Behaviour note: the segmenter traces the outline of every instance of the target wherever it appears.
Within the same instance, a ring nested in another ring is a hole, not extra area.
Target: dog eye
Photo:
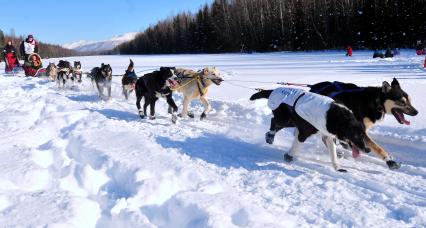
[[[396,102],[397,105],[404,106],[406,105],[406,102],[404,100],[400,100]]]

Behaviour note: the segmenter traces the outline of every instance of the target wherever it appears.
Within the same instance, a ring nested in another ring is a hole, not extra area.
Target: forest
[[[78,54],[78,53],[72,50],[66,49],[58,45],[55,45],[42,42],[39,41],[39,54],[40,54],[42,58],[50,58],[63,57],[74,56]],[[9,34],[5,34],[0,28],[0,48],[2,49],[6,44],[6,42],[10,40],[13,44],[17,51],[18,56],[20,56],[19,49],[19,47],[21,43],[25,38],[24,36],[16,36],[13,31]]]
[[[424,42],[426,35],[426,1],[422,0],[215,0],[212,4],[203,6],[197,13],[183,12],[149,27],[133,40],[118,46],[115,52],[122,54],[184,53],[262,52],[277,51],[296,51],[338,49],[350,46],[357,49],[413,48],[419,40]]]

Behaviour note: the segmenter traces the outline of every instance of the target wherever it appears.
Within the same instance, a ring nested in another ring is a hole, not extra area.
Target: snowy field
[[[372,52],[355,52],[352,58],[345,57],[343,52],[282,53],[244,55],[234,54],[212,55],[169,55],[131,56],[139,71],[165,66],[200,68],[209,65],[218,67],[227,80],[218,87],[213,84],[210,95],[213,110],[206,121],[198,121],[203,108],[200,102],[193,102],[192,109],[198,118],[180,120],[172,125],[164,99],[157,103],[157,120],[140,120],[137,114],[134,95],[127,102],[121,94],[120,77],[113,77],[113,99],[106,102],[99,99],[89,80],[85,79],[77,89],[57,89],[55,84],[44,79],[0,76],[0,227],[279,227],[426,227],[426,72],[422,69],[424,57],[417,57],[411,49],[392,59],[371,59]],[[420,113],[415,117],[408,117],[412,126],[399,125],[393,116],[388,116],[371,131],[373,138],[403,164],[399,170],[389,170],[384,162],[371,153],[354,160],[348,152],[340,162],[349,173],[338,173],[332,168],[326,148],[317,137],[309,139],[299,157],[291,164],[283,163],[283,153],[288,151],[293,138],[291,129],[278,133],[274,146],[264,143],[264,134],[268,130],[271,113],[266,106],[266,100],[253,102],[247,100],[255,91],[249,88],[277,88],[272,82],[316,83],[325,80],[351,82],[367,86],[380,86],[383,80],[391,81],[393,77],[398,77],[402,87],[412,97],[412,103]],[[69,57],[69,61],[80,60],[86,72],[103,62],[112,64],[114,74],[122,74],[127,66],[130,56]],[[182,97],[176,93],[175,98],[180,109]]]

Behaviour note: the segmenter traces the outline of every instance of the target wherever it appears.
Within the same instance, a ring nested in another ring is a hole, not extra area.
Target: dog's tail
[[[264,99],[270,98],[269,97],[273,90],[263,90],[254,94],[250,97],[250,100],[254,100],[261,99],[263,98]]]
[[[127,69],[128,72],[133,72],[134,68],[134,64],[132,60],[133,59],[130,59],[130,63]]]

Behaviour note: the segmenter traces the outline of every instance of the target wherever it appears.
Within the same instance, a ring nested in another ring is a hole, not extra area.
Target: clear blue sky
[[[0,0],[0,29],[8,33],[13,27],[17,35],[33,34],[38,40],[58,44],[62,44],[82,40],[100,40],[107,39],[113,36],[125,33],[142,31],[150,25],[154,24],[159,20],[164,19],[177,13],[183,11],[189,11],[194,12],[206,3],[212,2],[214,0],[68,0],[64,1],[60,0]]]

